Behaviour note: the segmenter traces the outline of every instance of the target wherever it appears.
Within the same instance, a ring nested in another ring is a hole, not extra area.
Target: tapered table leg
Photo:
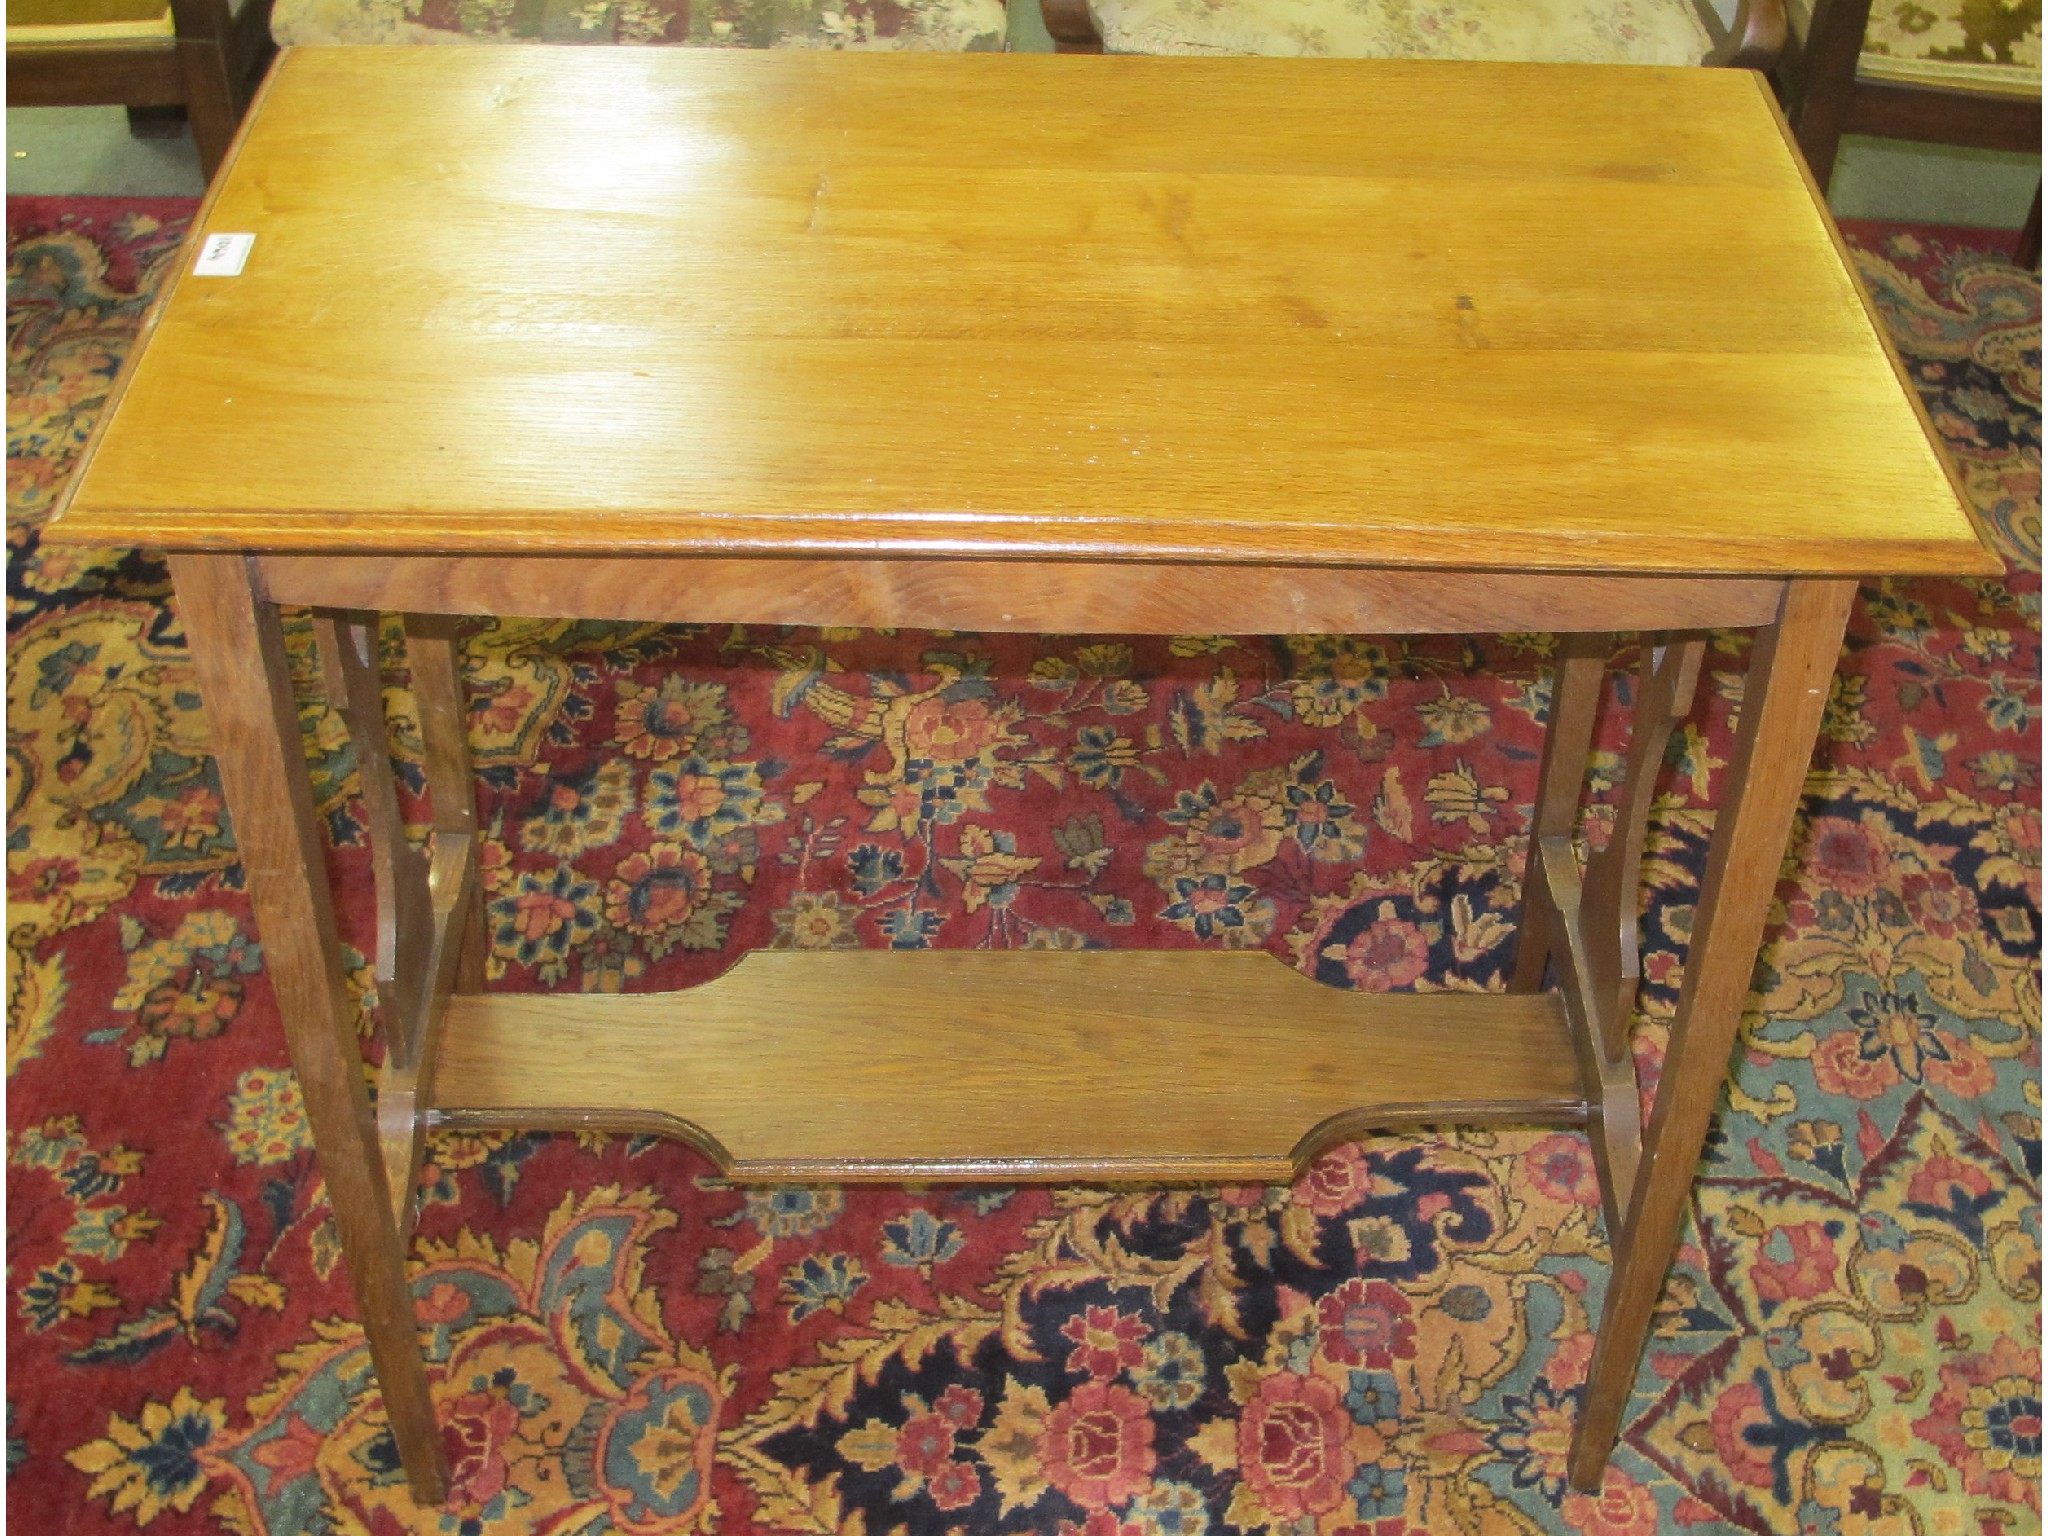
[[[1759,632],[1746,684],[1737,731],[1664,1066],[1610,1280],[1570,1462],[1571,1481],[1584,1490],[1597,1488],[1630,1395],[1654,1308],[1683,1225],[1697,1162],[1721,1090],[1755,966],[1771,901],[1833,676],[1856,584],[1845,580],[1796,580],[1789,583],[1778,623]]]
[[[344,976],[325,863],[277,612],[257,585],[253,562],[241,555],[183,554],[170,557],[174,583],[264,956],[309,1117],[344,1256],[394,1437],[414,1495],[423,1505],[442,1502],[448,1481],[405,1269]]]
[[[1584,793],[1586,769],[1595,730],[1599,699],[1612,637],[1606,634],[1575,633],[1561,637],[1530,833],[1524,892],[1533,891],[1538,875],[1540,846],[1544,837],[1571,836]],[[1525,895],[1514,963],[1506,988],[1512,992],[1533,992],[1541,989],[1554,940],[1545,903]]]

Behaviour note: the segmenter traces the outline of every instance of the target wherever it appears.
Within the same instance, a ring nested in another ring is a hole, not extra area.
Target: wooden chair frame
[[[2038,153],[2041,141],[2041,97],[1934,87],[1859,78],[1858,67],[1873,0],[1817,0],[1806,38],[1789,40],[1775,76],[1800,148],[1823,191],[1829,185],[1842,136],[1851,133],[1920,142]],[[2015,254],[2023,265],[2039,266],[2040,194],[2038,188]]]
[[[175,36],[8,39],[6,79],[10,106],[119,105],[134,108],[181,106],[187,113],[203,172],[209,181],[220,165],[274,47],[269,32],[271,0],[248,0],[238,16],[231,11],[229,0],[170,0]],[[36,32],[60,33],[60,28],[35,28]]]

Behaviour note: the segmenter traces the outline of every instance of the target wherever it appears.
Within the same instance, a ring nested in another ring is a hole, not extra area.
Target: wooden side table
[[[417,1497],[438,1501],[445,1477],[404,1268],[421,1141],[434,1126],[607,1126],[686,1136],[739,1179],[1284,1179],[1327,1142],[1386,1124],[1472,1120],[1583,1124],[1596,1152],[1615,1259],[1571,1472],[1596,1485],[1623,1411],[1729,1055],[1859,572],[1993,572],[1760,80],[1712,71],[1341,62],[336,49],[287,55],[193,236],[256,235],[239,277],[181,276],[160,303],[51,538],[167,547],[259,928],[394,1432]],[[1508,994],[1369,995],[1328,990],[1257,953],[759,953],[685,998],[486,994],[461,666],[450,615],[489,614],[1025,631],[1566,632],[1531,839],[1519,958]],[[404,613],[435,827],[427,855],[407,845],[387,775],[362,774],[377,850],[382,1082],[365,1088],[279,626],[280,604],[315,608],[329,675],[367,766],[387,753],[373,643],[378,610]],[[1687,712],[1708,627],[1757,636],[1662,1082],[1645,1128],[1628,1049],[1641,840],[1666,733]],[[1571,842],[1609,633],[1651,631],[1616,838],[1582,871]],[[913,1091],[936,1056],[950,1073],[944,1098]]]

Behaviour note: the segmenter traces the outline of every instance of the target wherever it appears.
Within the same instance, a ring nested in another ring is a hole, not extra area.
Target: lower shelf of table
[[[1583,1123],[1587,1110],[1564,1014],[1555,994],[1374,994],[1325,988],[1263,952],[757,952],[708,985],[661,995],[468,994],[449,1001],[431,1099],[431,1125],[648,1131],[694,1142],[737,1180],[1286,1180],[1325,1145],[1371,1128],[1406,1123]]]
[[[935,952],[757,952],[708,985],[656,996],[489,993],[451,998],[440,1038],[429,1124],[639,1130],[694,1142],[737,1180],[1287,1180],[1323,1146],[1380,1125],[1485,1122],[1578,1124],[1587,1111],[1561,1003],[1551,993],[1361,993],[1320,986],[1268,955],[1148,950],[939,950]]]

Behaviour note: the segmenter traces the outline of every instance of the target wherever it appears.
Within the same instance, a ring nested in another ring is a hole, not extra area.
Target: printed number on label
[[[256,238],[253,233],[219,233],[208,235],[202,242],[193,269],[194,276],[239,276],[243,270]]]

